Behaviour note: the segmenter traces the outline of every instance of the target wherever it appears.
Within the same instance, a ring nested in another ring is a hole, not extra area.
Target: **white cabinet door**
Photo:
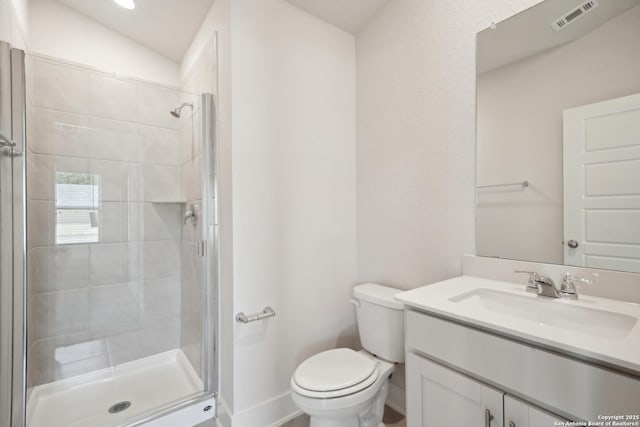
[[[516,399],[508,395],[504,395],[504,419],[505,427],[552,427],[560,424],[564,419],[554,416],[538,408]]]
[[[476,381],[412,353],[408,351],[406,361],[407,427],[437,427],[450,426],[479,427],[504,427],[503,418],[503,397],[504,393]]]

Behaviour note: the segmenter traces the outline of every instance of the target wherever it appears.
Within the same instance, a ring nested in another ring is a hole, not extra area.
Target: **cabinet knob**
[[[516,427],[516,423],[514,421],[510,421],[509,423],[509,427]]]

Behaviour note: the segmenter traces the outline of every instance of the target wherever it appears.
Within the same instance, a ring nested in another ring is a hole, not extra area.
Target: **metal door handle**
[[[490,409],[485,409],[485,418],[484,416],[485,422],[485,427],[490,427],[490,424],[494,417],[491,413]]]
[[[0,147],[15,147],[16,145],[16,143],[14,142],[8,137],[2,133],[0,131]]]
[[[573,249],[577,248],[579,245],[578,241],[574,240],[569,240],[567,243],[568,246]]]
[[[18,145],[14,142],[4,134],[0,132],[0,148],[10,148],[11,150],[11,154],[14,156],[20,156],[24,153],[16,151],[15,148]]]
[[[516,423],[514,421],[510,421],[509,423],[509,427],[516,427]]]

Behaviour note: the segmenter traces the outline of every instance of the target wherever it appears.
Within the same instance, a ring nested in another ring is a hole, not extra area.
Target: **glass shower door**
[[[212,96],[133,78],[122,77],[58,59],[33,55],[28,59],[34,77],[29,105],[34,130],[28,141],[28,262],[29,266],[28,301],[27,385],[29,392],[26,421],[28,427],[136,426],[192,405],[200,415],[210,417],[215,411],[212,397],[216,390],[215,338],[217,271],[214,212],[214,113]],[[173,425],[188,425],[179,420]]]
[[[217,256],[215,107],[213,95],[118,76],[55,59],[28,55],[0,42],[0,352],[0,426],[17,427],[142,426],[160,417],[171,417],[180,426],[210,418],[214,414],[217,385],[216,339],[217,335]],[[214,47],[207,53],[214,58]]]

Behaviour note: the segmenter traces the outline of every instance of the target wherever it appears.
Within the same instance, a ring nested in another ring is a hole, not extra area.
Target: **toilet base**
[[[310,427],[336,427],[351,426],[355,424],[342,424],[341,425],[340,420],[334,420],[336,419],[332,420],[325,420],[330,423],[328,424],[318,424],[317,422],[313,424],[310,424]],[[380,423],[375,427],[385,427],[384,423]],[[348,423],[352,423],[351,419]],[[358,423],[354,425],[358,426]]]
[[[360,414],[338,417],[328,417],[318,414],[310,414],[310,427],[385,427],[381,421],[383,416],[385,403],[388,392],[389,382],[386,378],[379,391],[376,394],[374,399]]]
[[[310,420],[310,427],[359,427],[357,416],[346,418],[323,418],[315,416],[312,416]]]

